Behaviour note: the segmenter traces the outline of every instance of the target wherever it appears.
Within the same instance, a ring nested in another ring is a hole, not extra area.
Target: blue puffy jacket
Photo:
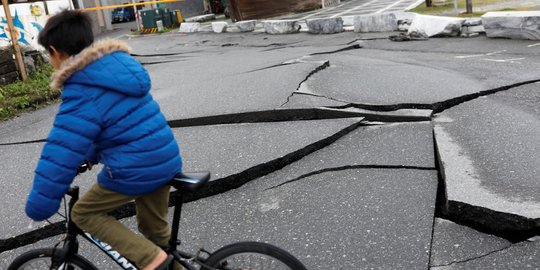
[[[76,56],[67,60],[53,76],[51,86],[58,89],[62,88],[62,101],[35,172],[34,183],[26,205],[26,212],[29,217],[39,221],[49,218],[58,210],[61,200],[73,181],[78,167],[85,159],[95,163],[100,162],[105,166],[98,176],[98,182],[104,187],[126,195],[140,195],[151,192],[164,185],[177,173],[181,171],[182,164],[177,143],[159,107],[150,94],[151,83],[145,68],[128,54],[129,48],[125,43],[117,41],[101,41],[86,49]]]

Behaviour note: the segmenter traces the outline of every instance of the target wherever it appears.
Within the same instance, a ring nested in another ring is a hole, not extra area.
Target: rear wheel
[[[6,270],[44,270],[48,269],[61,270],[99,270],[94,266],[89,261],[77,254],[72,255],[70,259],[57,265],[52,266],[52,258],[54,254],[60,252],[60,249],[46,248],[40,249],[32,250],[23,254],[16,258],[13,262]]]
[[[297,259],[286,251],[269,244],[256,242],[239,242],[224,247],[211,254],[206,261],[206,264],[214,269],[246,270],[279,269],[302,270],[306,270],[305,266]]]

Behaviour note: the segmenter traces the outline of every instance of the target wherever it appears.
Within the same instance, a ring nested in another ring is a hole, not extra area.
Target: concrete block
[[[312,19],[308,19],[307,22],[307,27],[310,33],[319,34],[330,34],[343,32],[343,20],[340,16],[336,18],[330,18]]]
[[[188,33],[199,32],[201,25],[200,27],[200,23],[196,22],[183,22],[185,23],[181,23],[179,30],[180,33]]]
[[[396,18],[395,14],[391,13],[383,13],[381,14],[376,14],[355,16],[354,20],[354,24],[355,32],[363,32],[361,33],[370,32],[389,32],[398,30],[397,18]]]
[[[404,23],[400,24],[398,24],[398,31],[407,32],[410,26],[410,24]]]
[[[257,20],[247,20],[245,21],[240,21],[235,23],[235,25],[239,30],[241,32],[251,32],[255,30]]]
[[[402,11],[398,11],[400,12],[391,12],[397,17],[395,18],[399,21],[406,21],[404,20],[410,21],[412,22],[414,18],[418,15],[417,13]]]
[[[228,23],[226,22],[212,22],[212,28],[215,33],[219,33],[226,32],[228,25]]]
[[[540,11],[524,11],[522,12],[489,12],[482,16],[482,22],[485,28],[487,37],[498,38],[525,39],[532,40],[540,40]]]
[[[465,26],[462,28],[462,32],[471,33],[485,33],[485,27],[482,25],[479,25],[475,26]]]
[[[203,15],[189,18],[185,19],[185,22],[207,22],[205,21],[215,20],[216,18],[215,14],[205,14],[207,15]]]
[[[482,19],[480,18],[469,18],[468,20],[467,18],[463,24],[463,26],[477,26],[482,25]]]
[[[459,36],[461,31],[462,25],[465,21],[465,19],[450,17],[435,16],[425,15],[418,15],[414,18],[410,28],[409,26],[408,34],[414,34],[419,36],[428,37],[455,37]]]
[[[266,33],[271,34],[288,34],[295,33],[299,32],[300,28],[301,28],[297,20],[268,20],[262,22]]]
[[[345,26],[353,26],[354,24],[354,17],[356,16],[342,16],[343,24]]]

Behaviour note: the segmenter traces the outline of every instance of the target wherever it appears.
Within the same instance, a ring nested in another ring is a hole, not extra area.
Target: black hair
[[[94,40],[91,20],[88,14],[80,11],[64,10],[59,13],[49,18],[43,29],[39,32],[38,39],[38,43],[44,47],[52,54],[53,52],[50,46],[53,46],[58,52],[67,54],[68,56],[76,55],[84,49],[92,44]]]

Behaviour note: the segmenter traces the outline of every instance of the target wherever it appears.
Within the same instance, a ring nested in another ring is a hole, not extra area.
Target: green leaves
[[[6,120],[30,109],[38,108],[41,105],[46,104],[56,99],[60,96],[60,92],[52,90],[49,86],[51,75],[54,69],[49,65],[43,65],[30,75],[29,79],[25,82],[18,81],[8,85],[0,87],[0,120]]]

